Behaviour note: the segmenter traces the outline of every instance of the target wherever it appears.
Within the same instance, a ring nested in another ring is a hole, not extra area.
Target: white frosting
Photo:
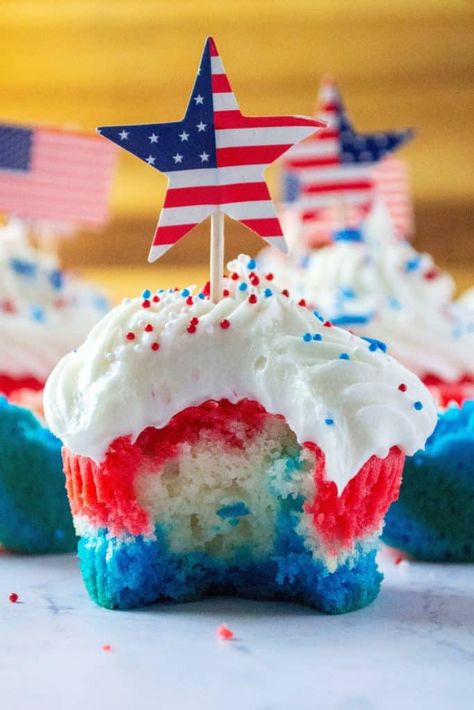
[[[436,418],[432,397],[418,379],[382,350],[369,351],[369,343],[338,328],[325,327],[315,315],[274,290],[273,283],[260,276],[260,285],[248,270],[254,265],[244,255],[228,265],[239,279],[225,279],[224,286],[230,293],[217,304],[195,295],[191,306],[186,303],[187,292],[160,293],[160,302],[144,309],[140,298],[128,300],[111,311],[92,331],[82,347],[62,359],[47,382],[44,401],[46,418],[52,430],[72,452],[101,461],[114,438],[130,434],[134,440],[146,426],[164,427],[177,412],[208,400],[226,398],[234,402],[246,397],[258,401],[269,413],[282,414],[300,443],[310,441],[319,445],[325,454],[327,475],[341,490],[373,454],[384,458],[392,446],[399,446],[409,455],[420,449],[435,426]],[[193,317],[200,319],[195,332],[189,333],[187,327]],[[303,336],[309,333],[322,338],[305,341]],[[224,318],[231,323],[226,330],[219,325]],[[158,342],[161,349],[152,351],[151,343]],[[406,383],[407,391],[403,394],[397,387]],[[255,294],[256,303],[249,302],[249,294]],[[415,409],[414,402],[422,402],[422,409]],[[148,323],[154,328],[149,333],[144,329]],[[136,336],[133,340],[126,339],[129,332]],[[351,359],[338,359],[345,352]]]
[[[268,269],[274,269],[277,283],[286,285],[293,299],[304,298],[330,319],[340,322],[358,334],[374,337],[387,343],[391,354],[420,376],[434,374],[446,381],[456,381],[465,375],[474,375],[474,333],[453,303],[454,283],[451,277],[437,269],[430,255],[418,253],[409,243],[397,238],[387,223],[385,230],[378,210],[366,226],[364,242],[339,241],[313,252],[298,263],[280,260],[274,262],[268,250],[263,256],[262,264]]]
[[[106,311],[107,305],[102,295],[87,284],[61,271],[53,257],[36,251],[29,245],[23,226],[13,222],[0,230],[0,373],[15,377],[31,376],[45,381],[52,369],[61,357],[81,343],[91,328]]]

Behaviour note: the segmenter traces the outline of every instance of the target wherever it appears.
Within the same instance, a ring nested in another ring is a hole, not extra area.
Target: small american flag
[[[199,223],[218,210],[239,221],[265,239],[269,243],[286,251],[286,242],[264,176],[264,169],[289,149],[294,143],[307,137],[324,124],[316,119],[291,116],[261,117],[245,117],[241,113],[213,39],[207,38],[197,76],[184,119],[173,123],[102,127],[98,129],[102,135],[167,175],[169,184],[148,261],[154,261]]]
[[[44,127],[33,127],[0,122],[0,211],[7,214],[34,220],[76,226],[100,226],[106,222],[108,215],[108,198],[116,160],[116,150],[102,141],[95,135]]]
[[[310,235],[315,242],[322,241],[335,224],[340,227],[340,218],[341,207],[345,212],[345,220],[350,227],[358,224],[367,212],[373,200],[376,182],[384,182],[387,174],[381,166],[383,158],[409,140],[413,134],[408,130],[384,133],[364,134],[356,133],[347,117],[339,91],[332,80],[324,79],[321,89],[319,117],[328,123],[328,127],[290,150],[283,161],[284,175],[284,200],[287,204],[294,203],[293,207],[297,210],[303,223],[303,231]]]

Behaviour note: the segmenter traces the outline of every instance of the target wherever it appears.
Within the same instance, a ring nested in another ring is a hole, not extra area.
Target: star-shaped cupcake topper
[[[414,134],[410,129],[395,131],[371,133],[358,133],[347,115],[338,87],[332,79],[326,77],[321,84],[318,116],[327,122],[328,127],[289,151],[283,160],[285,201],[294,203],[304,222],[317,219],[322,210],[343,205],[360,208],[362,215],[369,209],[374,196],[374,168],[386,156],[400,147],[412,138]]]
[[[208,37],[205,44],[197,76],[184,118],[178,122],[102,127],[98,129],[102,135],[168,176],[168,188],[148,260],[155,261],[182,237],[210,215],[218,216],[214,223],[215,231],[222,235],[224,213],[243,224],[272,244],[286,252],[285,239],[264,176],[264,169],[299,141],[307,137],[325,124],[318,119],[298,116],[246,117],[241,113],[213,39]],[[221,244],[217,251],[222,252]]]

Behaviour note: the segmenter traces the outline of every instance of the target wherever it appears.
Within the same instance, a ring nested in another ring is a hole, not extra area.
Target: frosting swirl
[[[230,275],[224,279],[224,297],[217,305],[193,289],[153,294],[146,290],[141,297],[125,301],[110,312],[91,332],[82,347],[63,358],[50,376],[45,389],[45,413],[49,426],[71,451],[101,461],[110,445],[118,436],[131,435],[134,440],[146,426],[164,427],[177,412],[211,399],[225,398],[233,402],[246,398],[257,400],[268,412],[283,415],[301,443],[309,441],[317,443],[326,455],[326,474],[341,490],[371,456],[385,457],[392,446],[398,446],[410,455],[421,447],[435,426],[436,414],[431,396],[419,380],[375,344],[338,328],[323,324],[320,318],[304,307],[295,304],[255,270],[255,262],[244,255],[229,264]]]
[[[37,252],[29,245],[22,226],[14,223],[2,229],[0,235],[0,372],[13,377],[31,376],[45,381],[53,367],[63,355],[77,346],[109,306],[103,296],[89,285],[62,271],[52,256]]]

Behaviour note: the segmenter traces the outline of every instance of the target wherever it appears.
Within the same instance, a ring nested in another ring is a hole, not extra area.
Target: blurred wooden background
[[[92,128],[99,124],[132,123],[180,119],[186,105],[205,36],[214,35],[244,113],[312,113],[320,75],[329,71],[337,77],[356,125],[362,130],[415,126],[419,137],[403,152],[411,164],[416,203],[417,245],[433,252],[440,263],[474,261],[472,230],[472,195],[474,155],[473,122],[474,3],[469,0],[6,0],[0,2],[1,51],[0,76],[0,112],[3,119],[60,123]],[[65,243],[65,257],[71,264],[144,263],[164,192],[165,178],[128,154],[122,153],[112,196],[112,222],[104,234],[86,234]],[[187,237],[163,258],[169,264],[207,258],[207,225]],[[261,245],[260,240],[238,225],[229,225],[228,254],[235,254],[237,249],[255,252]]]

